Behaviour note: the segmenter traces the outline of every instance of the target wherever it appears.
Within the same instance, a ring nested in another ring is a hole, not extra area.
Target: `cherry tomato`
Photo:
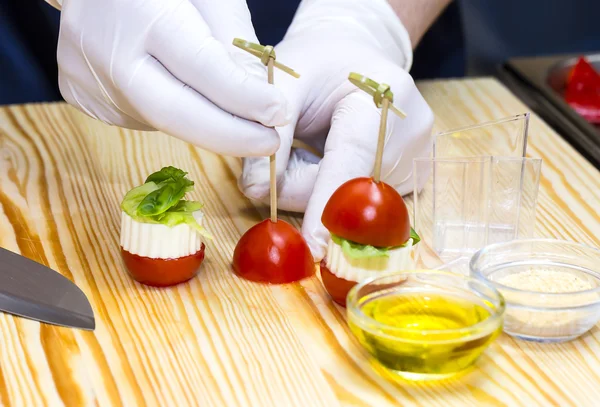
[[[333,301],[346,308],[346,303],[348,292],[358,283],[356,282],[347,280],[339,277],[332,273],[326,265],[326,261],[324,259],[320,264],[321,279],[326,290]],[[387,283],[373,284],[371,290],[375,291],[397,287],[398,283]],[[364,286],[361,292],[368,290]]]
[[[381,247],[398,246],[407,242],[410,237],[410,222],[406,206],[400,194],[391,186],[383,182],[376,183],[372,178],[362,177],[349,180],[340,186],[333,194],[327,203],[322,216],[322,223],[333,234],[356,243]]]
[[[346,306],[346,298],[348,293],[353,286],[357,284],[355,281],[349,281],[339,277],[332,273],[326,265],[326,261],[324,259],[320,264],[321,279],[326,290],[334,302],[344,307]]]
[[[140,283],[151,286],[160,287],[165,287],[175,285],[187,281],[197,274],[205,256],[205,246],[203,243],[200,250],[194,254],[183,257],[171,259],[158,259],[139,256],[131,253],[123,249],[121,251],[122,258],[129,273],[134,279]]]
[[[315,264],[307,243],[297,229],[285,221],[280,220],[273,222],[269,218],[252,227],[242,236],[235,249],[233,259],[233,270],[239,276],[252,281],[274,284],[281,284],[294,282],[313,275],[315,271]]]

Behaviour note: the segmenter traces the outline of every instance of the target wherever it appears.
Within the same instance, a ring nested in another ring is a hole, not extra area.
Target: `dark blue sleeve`
[[[414,51],[411,73],[414,79],[428,79],[437,78],[460,77],[464,75],[466,66],[463,33],[462,20],[458,3],[456,1],[451,3],[435,22],[422,39],[418,46]]]
[[[287,30],[299,5],[300,0],[247,0],[247,4],[251,14],[255,31],[260,42],[267,45],[275,45],[280,42]]]
[[[59,24],[59,12],[50,6],[42,0],[0,0],[0,105],[22,103],[61,100],[57,82],[56,50]]]
[[[462,35],[462,28],[460,24],[460,15],[457,4],[453,2],[425,35],[419,46],[415,51],[413,67],[411,73],[416,79],[440,77],[463,76],[465,62]],[[281,41],[291,22],[301,0],[247,0],[247,2],[258,39],[263,44],[276,44]]]
[[[62,100],[57,83],[58,72],[56,61],[56,52],[60,13],[42,0],[0,0],[0,105],[22,103]],[[300,0],[249,0],[248,3],[259,40],[263,43],[276,44],[282,39],[294,15]]]
[[[600,51],[600,24],[596,23],[600,11],[600,0],[580,0],[573,2],[558,0],[456,0],[442,15],[425,36],[415,52],[412,74],[416,79],[455,76],[462,76],[466,68],[470,74],[493,74],[496,65],[511,57],[573,52]],[[0,0],[0,104],[61,100],[57,82],[56,50],[60,13],[42,0]],[[259,41],[265,44],[277,44],[283,37],[301,0],[247,0]]]

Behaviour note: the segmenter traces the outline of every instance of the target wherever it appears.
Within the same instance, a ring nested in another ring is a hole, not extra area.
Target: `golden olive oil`
[[[362,344],[380,364],[404,377],[425,378],[420,375],[430,375],[442,378],[459,372],[473,365],[488,345],[501,331],[501,325],[472,327],[492,316],[493,308],[491,304],[483,302],[479,297],[467,298],[437,293],[388,293],[377,297],[364,299],[359,306],[364,314],[381,325],[350,315],[349,322],[352,330]]]

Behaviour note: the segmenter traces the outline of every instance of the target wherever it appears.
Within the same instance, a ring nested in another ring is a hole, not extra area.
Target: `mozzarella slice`
[[[197,231],[186,224],[181,224],[171,227],[160,224],[141,223],[136,221],[124,212],[122,213],[120,243],[121,247],[128,252],[139,256],[151,258],[170,259],[183,257],[194,254],[200,250],[202,242],[201,236]],[[193,215],[197,222],[201,224],[203,213],[197,210]]]
[[[405,246],[388,251],[388,257],[374,257],[358,259],[352,258],[348,256],[343,252],[342,247],[330,239],[326,259],[326,265],[331,272],[338,277],[350,281],[359,282],[371,277],[375,277],[387,272],[395,272],[409,270],[413,269],[413,261],[411,255],[413,241],[411,237]]]

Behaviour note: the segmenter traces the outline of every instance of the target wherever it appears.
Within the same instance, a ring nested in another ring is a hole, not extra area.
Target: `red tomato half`
[[[347,280],[339,277],[332,273],[326,265],[326,261],[324,259],[320,264],[320,269],[321,279],[325,288],[332,300],[341,306],[346,307],[346,303],[348,292],[358,283],[356,282]],[[397,287],[398,283],[383,284],[372,284],[372,290],[374,291]],[[367,291],[364,286],[361,292]]]
[[[274,284],[281,284],[295,282],[313,275],[315,271],[315,263],[308,246],[306,242],[298,230],[287,222],[280,220],[273,222],[268,218],[252,227],[242,236],[235,249],[233,259],[233,269],[238,276],[253,281]]]
[[[346,280],[337,276],[330,271],[326,265],[326,261],[324,259],[320,264],[321,279],[325,288],[333,301],[346,308],[346,301],[347,295],[351,288],[357,284],[356,282]]]
[[[343,238],[357,243],[381,247],[398,246],[407,242],[410,237],[410,222],[406,206],[400,194],[391,186],[383,182],[376,183],[372,178],[363,177],[350,180],[340,186],[333,194],[327,203],[322,216],[322,223],[332,233]]]
[[[172,259],[157,259],[139,256],[131,253],[123,249],[121,251],[122,258],[129,273],[134,279],[140,283],[151,286],[160,287],[165,287],[175,285],[187,281],[197,274],[205,256],[205,246],[203,243],[200,250],[194,254],[183,257]]]

